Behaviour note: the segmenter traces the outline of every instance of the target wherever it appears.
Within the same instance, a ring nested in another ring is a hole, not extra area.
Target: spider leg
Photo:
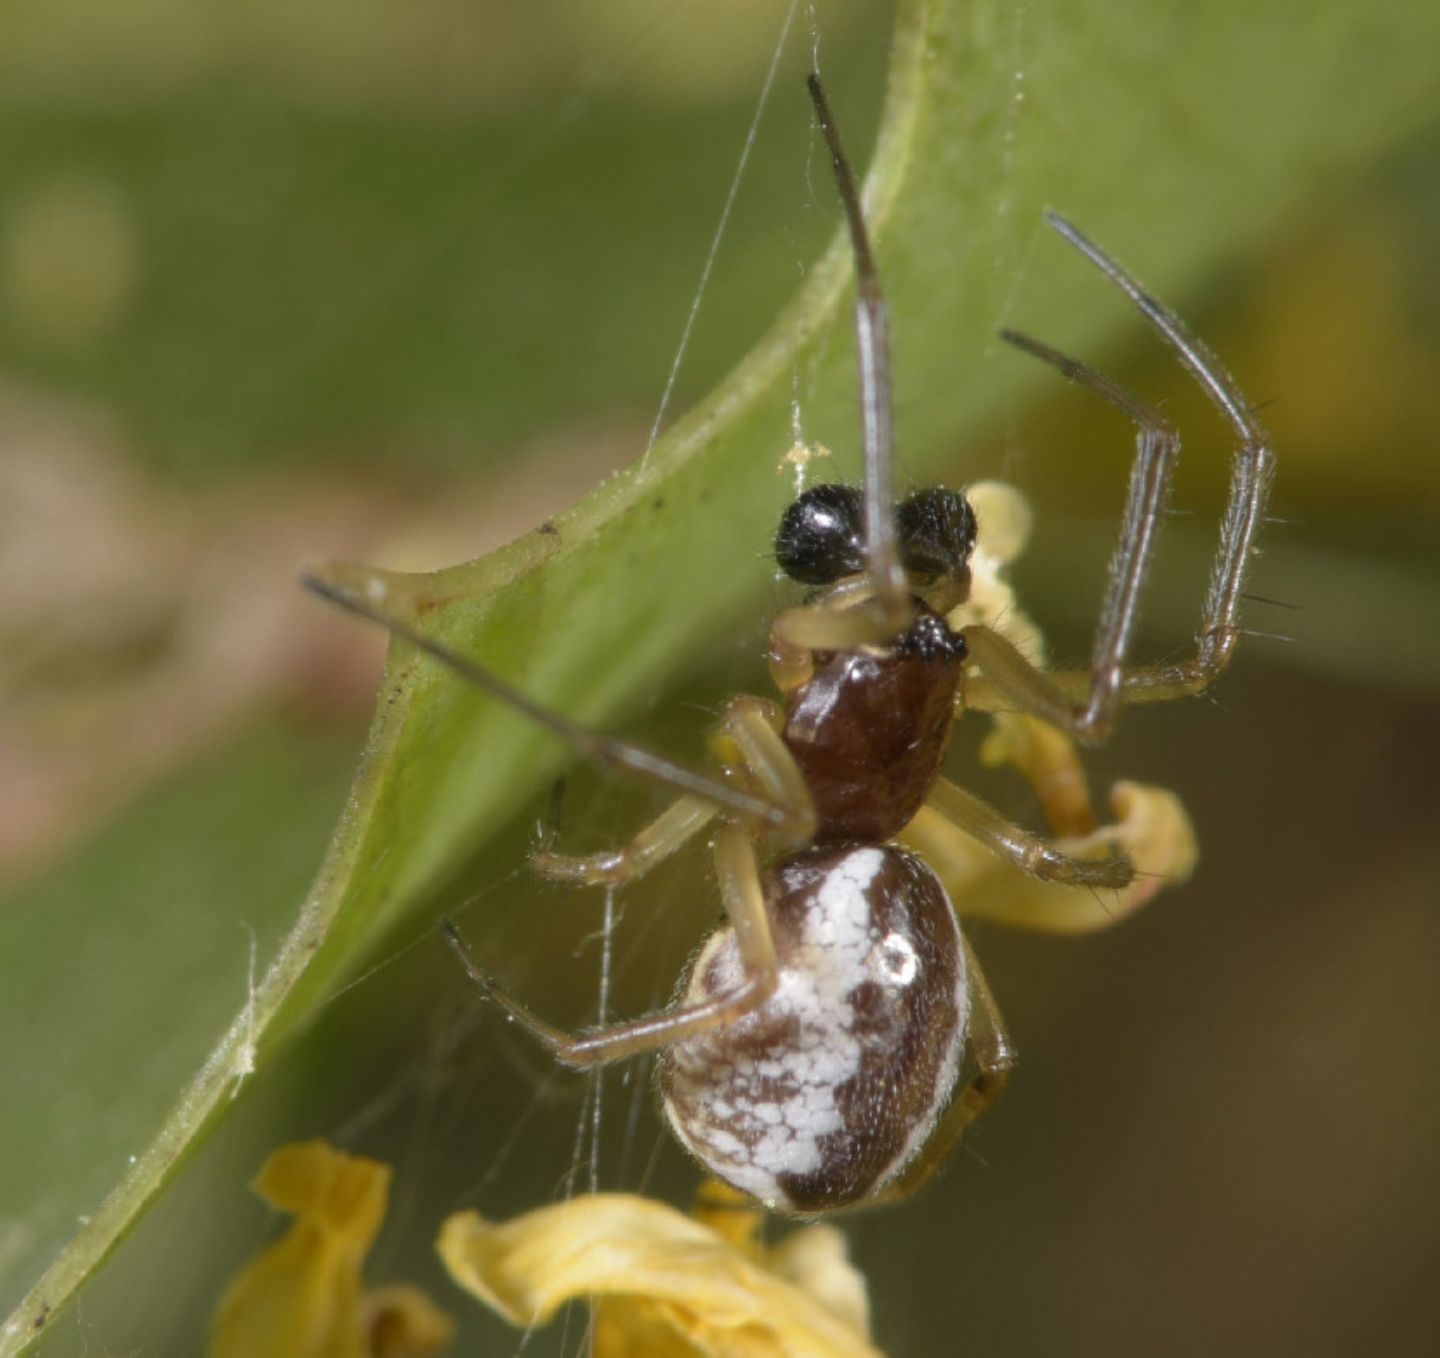
[[[869,598],[849,609],[822,604],[794,612],[806,614],[804,636],[799,635],[800,619],[778,619],[777,628],[796,644],[837,650],[886,641],[904,631],[914,613],[907,578],[901,562],[895,526],[893,487],[893,396],[890,370],[888,309],[879,278],[852,169],[843,147],[819,75],[811,72],[806,84],[828,147],[852,246],[856,279],[855,321],[865,470],[865,551]]]
[[[1127,857],[1081,858],[1064,853],[1041,837],[1008,821],[985,801],[944,778],[936,780],[924,807],[1027,875],[1045,882],[1120,890],[1130,885],[1136,869]],[[936,868],[944,876],[942,864]]]
[[[812,795],[804,776],[780,734],[784,721],[784,713],[777,703],[742,694],[729,701],[719,729],[712,738],[712,745],[729,769],[740,766],[766,799],[786,808],[790,823],[796,827],[793,843],[807,843],[816,829],[816,815]]]
[[[1255,418],[1234,380],[1216,356],[1168,308],[1150,295],[1113,259],[1058,213],[1046,212],[1045,221],[1119,287],[1176,354],[1234,430],[1238,440],[1212,574],[1203,605],[1195,656],[1176,664],[1148,667],[1125,677],[1126,702],[1201,692],[1213,684],[1229,663],[1239,634],[1238,620],[1245,579],[1254,553],[1256,535],[1265,515],[1274,473],[1275,455],[1267,433]],[[1145,691],[1152,688],[1163,690],[1153,695]]]
[[[902,843],[920,853],[940,878],[961,916],[991,920],[1008,926],[1068,935],[1108,928],[1142,908],[1164,887],[1187,879],[1198,858],[1193,828],[1180,800],[1163,788],[1128,782],[1116,783],[1109,794],[1110,812],[1102,826],[1091,801],[1086,776],[1071,738],[1032,716],[1010,713],[998,715],[996,727],[981,749],[985,764],[1010,763],[1030,782],[1055,840],[1050,846],[1072,857],[1091,858],[1122,849],[1135,867],[1135,877],[1125,888],[1103,891],[1014,875],[941,809],[924,805],[900,835]]]
[[[701,798],[748,821],[795,835],[797,827],[789,809],[669,759],[642,746],[589,730],[527,697],[481,665],[421,632],[418,628],[343,587],[308,572],[300,577],[303,586],[326,600],[390,631],[469,684],[516,710],[566,742],[597,765],[617,769],[672,790]]]
[[[973,1078],[955,1094],[921,1151],[893,1181],[865,1204],[893,1202],[908,1197],[923,1187],[940,1167],[948,1161],[967,1129],[994,1104],[1003,1092],[1015,1063],[1015,1054],[1002,1017],[978,961],[967,940],[962,939],[970,987],[971,1005],[967,1036],[978,1069]]]
[[[677,799],[654,820],[640,830],[618,849],[588,855],[570,855],[541,850],[532,853],[528,861],[532,870],[548,880],[583,885],[619,885],[639,878],[657,864],[676,852],[714,819],[717,809],[711,801],[687,795]]]
[[[727,769],[743,768],[765,797],[777,805],[791,807],[791,820],[797,827],[795,842],[805,842],[813,832],[815,817],[811,795],[797,764],[778,734],[781,716],[775,704],[743,695],[731,700],[712,742]],[[636,879],[681,848],[716,816],[718,809],[711,801],[684,795],[618,849],[589,855],[565,855],[542,849],[530,856],[530,868],[548,879],[582,885],[619,884]]]
[[[671,1044],[731,1023],[762,1005],[774,991],[777,977],[777,961],[753,845],[740,827],[726,824],[717,834],[714,859],[729,922],[736,936],[746,978],[733,990],[707,1001],[572,1035],[542,1020],[496,985],[475,961],[453,923],[442,922],[444,936],[474,984],[564,1064],[581,1069],[606,1064]]]
[[[1049,724],[1025,713],[999,713],[992,715],[992,730],[981,745],[980,757],[983,764],[992,767],[1008,763],[1026,779],[1038,801],[1040,810],[1054,837],[1078,837],[1094,833],[1097,825],[1087,774],[1073,739]]]
[[[1088,835],[1066,838],[1052,846],[1074,857],[1088,858],[1123,847],[1136,867],[1133,880],[1123,888],[1103,891],[1022,876],[983,850],[977,842],[933,807],[923,806],[899,837],[901,843],[919,853],[941,880],[958,913],[965,918],[981,918],[1010,927],[1067,936],[1111,928],[1149,903],[1159,891],[1186,879],[1194,869],[1197,853],[1193,829],[1180,801],[1165,789],[1122,781],[1111,790],[1112,818],[1100,829]]]
[[[1030,666],[1010,680],[1023,705],[1084,741],[1096,742],[1108,735],[1122,698],[1126,659],[1162,515],[1172,468],[1179,451],[1179,437],[1155,408],[1095,370],[1030,337],[1002,329],[1001,338],[1060,370],[1066,377],[1101,396],[1127,415],[1136,424],[1136,449],[1118,542],[1110,563],[1109,577],[1092,652],[1090,689],[1082,704],[1075,706],[1061,691],[1047,692],[1043,675]],[[975,660],[999,682],[1015,668],[986,645],[988,637],[977,637]]]
[[[1234,381],[1206,346],[1190,333],[1175,314],[1143,290],[1119,264],[1057,213],[1047,213],[1045,221],[1115,283],[1176,353],[1234,429],[1239,439],[1211,579],[1202,608],[1195,655],[1177,663],[1128,667],[1125,662],[1163,506],[1170,470],[1179,448],[1178,438],[1157,411],[1092,369],[1028,337],[1004,330],[1001,337],[1047,362],[1129,414],[1138,426],[1136,455],[1119,543],[1114,554],[1088,675],[1042,673],[1006,640],[984,628],[966,629],[973,657],[984,673],[968,696],[970,705],[993,711],[1017,706],[1092,744],[1108,735],[1121,702],[1159,701],[1202,692],[1214,683],[1233,656],[1243,588],[1273,477],[1274,455],[1265,432],[1251,414]]]

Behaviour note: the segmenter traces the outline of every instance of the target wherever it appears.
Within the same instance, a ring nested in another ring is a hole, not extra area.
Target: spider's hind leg
[[[660,862],[674,854],[715,818],[717,807],[700,797],[681,796],[618,849],[583,855],[560,854],[545,848],[533,852],[528,860],[531,869],[548,880],[579,885],[620,885],[639,878]]]
[[[478,966],[453,922],[442,923],[443,935],[474,985],[547,1048],[560,1063],[581,1069],[606,1064],[669,1045],[729,1024],[762,1005],[775,990],[778,966],[754,848],[743,829],[727,824],[716,834],[715,864],[729,923],[736,937],[745,976],[734,989],[693,1005],[664,1011],[573,1035],[541,1019],[507,993]]]

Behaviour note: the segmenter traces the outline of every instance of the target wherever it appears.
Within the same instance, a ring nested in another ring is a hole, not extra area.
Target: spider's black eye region
[[[898,506],[896,519],[900,553],[905,570],[918,579],[961,578],[966,574],[976,538],[977,525],[973,511],[962,493],[941,487],[917,491]]]
[[[775,538],[775,553],[780,567],[788,577],[804,584],[822,585],[864,570],[863,500],[859,488],[829,483],[810,487],[785,509]]]

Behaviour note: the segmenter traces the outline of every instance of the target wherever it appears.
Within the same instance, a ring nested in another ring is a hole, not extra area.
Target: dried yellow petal
[[[270,1156],[251,1186],[271,1206],[297,1218],[283,1236],[248,1264],[232,1282],[218,1308],[207,1353],[210,1358],[424,1358],[446,1346],[454,1327],[417,1289],[399,1286],[365,1293],[361,1270],[386,1212],[391,1171],[385,1164],[340,1152],[321,1140],[284,1146]]]
[[[970,562],[971,582],[969,598],[946,616],[953,630],[978,623],[999,631],[1033,663],[1045,665],[1045,645],[1038,628],[1018,606],[1013,588],[1006,575],[1006,568],[1024,549],[1032,529],[1033,515],[1026,500],[1017,489],[1001,482],[987,481],[970,485],[965,492],[977,519],[977,538]]]
[[[361,1301],[361,1321],[367,1344],[367,1358],[428,1358],[443,1351],[454,1336],[455,1322],[434,1303],[422,1289],[410,1284],[396,1283],[373,1288],[364,1294]]]
[[[470,1211],[455,1214],[444,1225],[437,1248],[456,1282],[519,1327],[544,1324],[566,1300],[598,1298],[595,1333],[596,1358],[624,1358],[642,1353],[661,1358],[878,1358],[865,1333],[864,1283],[845,1257],[843,1239],[832,1226],[811,1226],[795,1232],[789,1240],[811,1238],[807,1246],[788,1242],[774,1255],[778,1268],[755,1261],[712,1229],[664,1205],[630,1195],[602,1193],[547,1207],[497,1225]]]

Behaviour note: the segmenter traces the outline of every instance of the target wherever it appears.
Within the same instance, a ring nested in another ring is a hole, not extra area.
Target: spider
[[[583,755],[679,793],[666,810],[617,851],[584,856],[537,851],[531,863],[544,877],[576,884],[617,884],[637,878],[709,827],[726,921],[696,954],[670,1009],[572,1035],[537,1018],[484,974],[450,922],[442,929],[475,984],[567,1065],[584,1068],[656,1051],[664,1111],[677,1137],[709,1171],[777,1211],[807,1215],[904,1196],[923,1184],[1005,1085],[1015,1057],[1001,1017],[933,863],[894,840],[912,821],[963,833],[1028,875],[1078,888],[1125,889],[1136,872],[1128,856],[1072,857],[939,774],[954,722],[964,710],[1023,714],[1068,744],[1103,741],[1123,703],[1168,700],[1208,689],[1233,657],[1242,589],[1270,483],[1274,454],[1231,379],[1207,349],[1100,248],[1053,212],[1045,220],[1129,298],[1224,414],[1239,441],[1216,556],[1193,655],[1177,663],[1131,667],[1126,661],[1179,437],[1156,410],[1089,367],[1012,330],[1001,336],[1116,406],[1137,426],[1136,455],[1088,670],[1044,671],[995,624],[950,622],[969,597],[977,518],[964,493],[932,487],[894,504],[887,311],[853,176],[818,76],[807,84],[832,162],[858,279],[855,315],[865,471],[863,488],[828,483],[809,488],[785,509],[774,542],[779,569],[812,592],[772,621],[769,660],[782,703],[742,695],[730,700],[712,740],[722,774],[699,772],[636,745],[583,729],[364,598],[314,575],[308,588],[396,634],[452,671],[571,743]],[[976,1071],[961,1083],[967,1045]]]

